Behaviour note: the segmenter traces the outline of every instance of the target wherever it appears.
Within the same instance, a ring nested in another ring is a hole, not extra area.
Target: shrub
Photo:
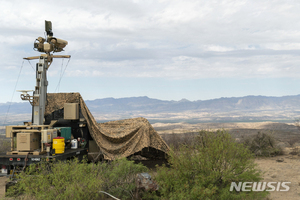
[[[99,166],[99,171],[101,175],[101,180],[103,181],[102,188],[104,191],[114,195],[115,196],[122,199],[133,198],[134,195],[133,192],[134,191],[136,186],[135,179],[137,174],[139,173],[148,171],[147,167],[146,167],[140,163],[135,165],[134,161],[129,161],[125,158],[115,160],[108,163],[104,163],[98,164]]]
[[[38,165],[30,165],[25,172],[21,173],[18,177],[19,180],[16,185],[9,188],[8,195],[16,198],[22,195],[22,198],[35,199],[96,199],[108,197],[98,191],[104,191],[111,194],[116,197],[124,199],[131,198],[135,186],[135,182],[134,178],[137,173],[145,171],[146,167],[139,165],[135,165],[133,161],[128,161],[124,158],[107,163],[89,164],[86,161],[80,162],[76,159],[64,162],[59,161],[55,163],[50,163],[42,162]]]
[[[189,132],[185,133],[174,133],[161,135],[164,140],[168,145],[173,147],[173,149],[178,150],[181,145],[193,145],[195,135],[197,135],[197,133],[191,132]]]
[[[248,147],[251,152],[255,154],[255,156],[272,156],[281,155],[284,153],[283,152],[282,148],[277,146],[276,143],[276,142],[273,136],[269,134],[258,132],[255,136],[251,136],[247,137],[243,140],[244,145]]]
[[[0,138],[0,153],[4,153],[5,152],[10,151],[11,145],[10,141],[8,139]]]
[[[15,186],[11,187],[8,191],[8,195],[16,197],[21,194],[25,195],[27,198],[31,197],[34,199],[77,199],[88,198],[92,199],[100,195],[98,192],[101,187],[102,183],[98,173],[95,165],[89,165],[85,162],[81,163],[78,162],[78,159],[75,159],[71,161],[63,162],[59,161],[55,163],[49,163],[43,162],[38,165],[30,165],[25,172],[18,175],[19,180]]]
[[[243,192],[229,191],[231,182],[247,182],[252,181],[257,182],[261,180],[261,172],[256,169],[256,165],[254,163],[254,159],[250,151],[241,144],[237,143],[231,136],[230,134],[224,131],[218,131],[215,133],[202,131],[195,139],[195,146],[190,146],[182,145],[179,151],[171,151],[169,159],[170,168],[163,166],[157,168],[157,174],[155,178],[160,187],[160,197],[154,193],[152,198],[169,199],[219,199],[258,199],[267,195],[267,192]]]
[[[290,154],[294,155],[298,155],[300,152],[300,150],[298,146],[300,140],[299,136],[293,136],[295,137],[290,137],[287,141],[291,148],[291,150]],[[299,126],[298,127],[299,129]]]

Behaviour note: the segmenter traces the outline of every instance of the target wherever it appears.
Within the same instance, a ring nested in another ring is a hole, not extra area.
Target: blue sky
[[[34,39],[44,35],[44,20],[51,20],[54,36],[70,42],[62,54],[71,55],[72,59],[55,59],[48,72],[49,92],[80,92],[84,99],[91,99],[111,97],[115,98],[141,96],[166,100],[179,100],[183,98],[191,100],[203,100],[224,97],[236,97],[250,95],[283,96],[300,94],[300,67],[300,2],[279,0],[266,1],[250,0],[220,0],[216,1],[194,0],[181,1],[173,0],[163,0],[141,1],[137,0],[109,1],[96,0],[82,1],[54,1],[50,4],[42,1],[29,1],[0,0],[1,5],[0,22],[0,104],[12,100],[16,102],[21,101],[18,93],[13,91],[22,65],[20,77],[16,89],[35,89],[35,73],[32,68],[36,61],[23,62],[22,57],[40,55],[32,50]],[[58,84],[62,72],[64,72],[59,87]]]

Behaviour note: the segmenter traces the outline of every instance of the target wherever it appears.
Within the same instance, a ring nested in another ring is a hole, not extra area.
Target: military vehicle
[[[86,154],[90,161],[111,160],[123,157],[128,157],[138,155],[151,159],[163,159],[170,148],[156,132],[147,120],[143,118],[127,119],[98,124],[87,107],[83,99],[79,93],[47,93],[48,80],[47,79],[47,71],[55,58],[71,58],[71,55],[53,55],[54,53],[63,52],[68,42],[53,36],[51,21],[45,21],[45,26],[46,38],[38,37],[34,43],[34,49],[42,54],[38,56],[28,57],[23,59],[30,60],[38,59],[36,66],[36,85],[34,90],[20,90],[22,100],[29,101],[32,106],[32,120],[21,125],[10,126],[6,126],[6,137],[11,139],[11,150],[5,154],[0,155],[0,176],[13,176],[16,171],[22,170],[31,164],[43,161],[50,162],[61,160],[67,160],[75,157],[82,159]],[[28,94],[33,91],[32,95]]]

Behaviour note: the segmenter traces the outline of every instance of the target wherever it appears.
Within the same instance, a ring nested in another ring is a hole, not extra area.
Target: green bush
[[[109,163],[104,163],[98,164],[99,166],[99,171],[101,174],[101,179],[103,182],[102,186],[102,190],[111,194],[112,194],[117,197],[123,199],[133,198],[133,190],[134,192],[136,186],[135,179],[137,174],[139,173],[148,171],[147,167],[143,166],[141,163],[137,164],[134,163],[134,161],[129,161],[125,158],[115,160]]]
[[[170,167],[163,166],[157,168],[157,174],[155,178],[160,187],[160,196],[153,194],[152,199],[191,199],[247,199],[258,199],[267,195],[267,192],[238,192],[234,191],[230,192],[230,188],[231,182],[247,182],[251,181],[258,182],[262,179],[260,171],[256,169],[253,157],[250,151],[241,144],[237,143],[231,136],[230,134],[224,131],[218,131],[215,133],[202,131],[195,139],[195,146],[181,146],[179,151],[172,151],[171,150],[169,160]]]
[[[255,136],[251,136],[247,137],[243,140],[244,145],[248,147],[251,152],[257,156],[272,156],[281,155],[284,153],[283,152],[282,148],[278,147],[275,140],[273,136],[269,134],[258,132]]]
[[[147,168],[141,165],[137,165],[132,161],[128,161],[124,158],[107,163],[89,164],[86,161],[80,162],[76,159],[64,162],[49,163],[43,162],[38,165],[30,165],[25,172],[21,173],[18,177],[19,181],[9,189],[7,195],[15,198],[40,199],[50,200],[53,199],[102,199],[108,196],[98,191],[104,191],[119,198],[127,199],[132,197],[135,186],[135,182],[134,178],[136,174],[147,170]]]

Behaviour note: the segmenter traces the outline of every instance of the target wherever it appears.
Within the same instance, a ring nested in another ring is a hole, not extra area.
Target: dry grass
[[[175,149],[180,149],[178,148],[182,145],[186,145],[189,146],[193,145],[195,136],[196,136],[200,133],[194,132],[189,132],[185,133],[178,134],[174,133],[168,134],[163,134],[161,135],[163,139],[169,146],[174,148]]]
[[[255,133],[257,134],[250,134],[247,136],[243,135],[242,137],[237,137],[237,141],[238,141],[245,144],[255,155],[256,156],[268,156],[266,157],[272,156],[283,155],[283,149],[282,147],[278,145],[278,141],[275,135],[268,132],[261,132],[259,131]],[[180,133],[162,134],[161,135],[165,142],[176,150],[180,148],[181,145],[192,146],[194,145],[195,141],[195,137],[198,136],[200,131],[196,132],[184,132]],[[298,155],[299,150],[296,146],[293,149],[293,153],[297,152]],[[291,140],[293,139],[289,140],[295,142],[292,144],[297,144],[298,140]],[[231,135],[235,136],[237,135],[235,135],[231,133]]]
[[[262,132],[258,132],[256,135],[252,136],[248,136],[243,138],[241,142],[251,150],[255,155],[256,156],[272,156],[283,155],[283,149],[279,146],[277,144],[275,137],[271,134],[266,133]]]

